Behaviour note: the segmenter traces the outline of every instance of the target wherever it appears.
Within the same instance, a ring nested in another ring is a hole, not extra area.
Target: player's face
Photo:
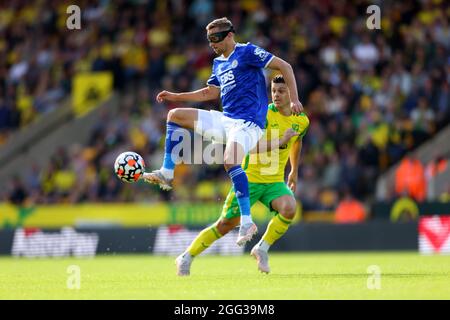
[[[272,100],[273,102],[277,108],[282,107],[289,105],[290,101],[289,91],[287,85],[283,83],[272,83],[271,90]]]
[[[207,31],[207,37],[208,37],[210,47],[212,48],[217,55],[221,55],[225,52],[228,45],[228,35],[222,40],[218,42],[213,42],[209,39],[212,38],[217,38],[213,36],[213,35],[218,33],[222,31],[218,29],[220,28],[213,28]]]

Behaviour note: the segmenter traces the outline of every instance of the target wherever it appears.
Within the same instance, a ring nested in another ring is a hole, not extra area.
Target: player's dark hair
[[[218,19],[216,19],[211,22],[206,26],[206,30],[209,30],[217,27],[220,31],[231,30],[233,30],[230,32],[234,32],[233,24],[232,23],[228,18],[224,17]]]
[[[281,83],[285,84],[285,81],[283,76],[281,75],[277,75],[272,79],[272,83]]]

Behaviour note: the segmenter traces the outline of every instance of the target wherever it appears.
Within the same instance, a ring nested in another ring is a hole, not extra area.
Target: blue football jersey
[[[215,58],[213,62],[212,73],[207,82],[207,86],[215,86],[220,88],[224,115],[230,118],[248,120],[256,123],[259,127],[264,128],[267,111],[268,99],[267,95],[265,78],[262,69],[266,67],[274,57],[272,54],[253,44],[249,43],[246,44],[236,43],[234,51],[226,58],[222,56]]]

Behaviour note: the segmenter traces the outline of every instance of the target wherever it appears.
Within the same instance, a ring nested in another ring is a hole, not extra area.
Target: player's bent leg
[[[263,242],[264,242],[262,248],[268,250],[271,245],[285,234],[289,227],[295,215],[296,209],[296,202],[294,197],[289,195],[284,195],[275,199],[271,203],[272,208],[277,212],[271,220],[268,225],[265,233],[262,238]]]
[[[239,217],[235,217],[230,219],[224,218],[222,217],[216,224],[218,232],[223,236],[239,225],[240,221],[240,219]]]
[[[231,177],[238,201],[241,213],[241,221],[238,238],[236,244],[242,246],[247,242],[257,233],[257,226],[253,223],[250,212],[249,187],[248,179],[246,173],[242,170],[241,165],[243,159],[248,152],[256,146],[263,133],[262,129],[252,122],[248,121],[234,121],[225,119],[225,125],[228,129],[227,144],[224,156],[225,168]]]
[[[176,258],[175,262],[177,269],[177,275],[182,276],[186,276],[190,275],[190,269],[194,258],[200,254],[209,247],[217,240],[221,238],[239,224],[239,218],[227,219],[223,217],[213,225],[206,228],[202,230],[192,242],[185,252],[184,252]]]
[[[213,244],[217,240],[221,238],[239,224],[239,218],[234,218],[228,219],[222,216],[216,223],[202,230],[187,249],[186,252],[188,252],[191,257],[197,256]]]
[[[142,178],[147,182],[159,185],[161,189],[166,190],[172,189],[172,184],[174,173],[175,163],[177,155],[173,154],[172,152],[175,146],[183,142],[186,135],[190,135],[190,132],[186,129],[193,129],[198,119],[198,110],[191,108],[175,108],[177,109],[170,110],[167,117],[166,130],[165,151],[163,164],[161,168],[150,173],[144,173]]]
[[[195,129],[195,124],[198,120],[198,110],[193,108],[177,108],[170,110],[167,117],[167,122],[175,123],[181,127],[188,129]]]
[[[237,142],[235,141],[228,141],[224,152],[224,166],[225,170],[229,171],[229,170],[238,165],[240,166],[245,156],[245,151],[243,146]]]
[[[271,203],[271,205],[273,209],[281,214],[284,218],[288,220],[292,220],[295,216],[297,207],[297,205],[296,201],[294,197],[289,195],[285,195],[274,199]]]
[[[242,161],[245,155],[244,147],[234,141],[229,141],[226,146],[224,157],[224,166],[228,173],[232,181],[241,214],[239,234],[236,242],[239,246],[243,246],[246,242],[250,241],[257,232],[257,228],[251,219],[250,208],[249,185],[247,176],[241,166]]]
[[[190,270],[193,259],[198,255],[205,250],[215,241],[222,237],[222,234],[219,233],[217,229],[216,224],[215,224],[202,230],[192,242],[185,252],[184,252],[176,258],[175,262],[178,276],[186,276],[190,275]]]
[[[257,260],[258,268],[261,272],[268,273],[270,272],[268,252],[271,245],[285,234],[295,216],[296,210],[296,202],[294,197],[290,195],[284,195],[274,199],[271,203],[271,208],[278,212],[271,220],[268,225],[265,233],[262,238],[251,250],[251,255]]]

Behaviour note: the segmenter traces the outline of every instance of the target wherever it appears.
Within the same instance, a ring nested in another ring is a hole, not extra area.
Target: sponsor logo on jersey
[[[261,61],[264,61],[266,59],[269,54],[268,52],[263,49],[258,47],[259,48],[255,48],[254,53],[255,55],[259,56],[259,59],[260,57]]]

